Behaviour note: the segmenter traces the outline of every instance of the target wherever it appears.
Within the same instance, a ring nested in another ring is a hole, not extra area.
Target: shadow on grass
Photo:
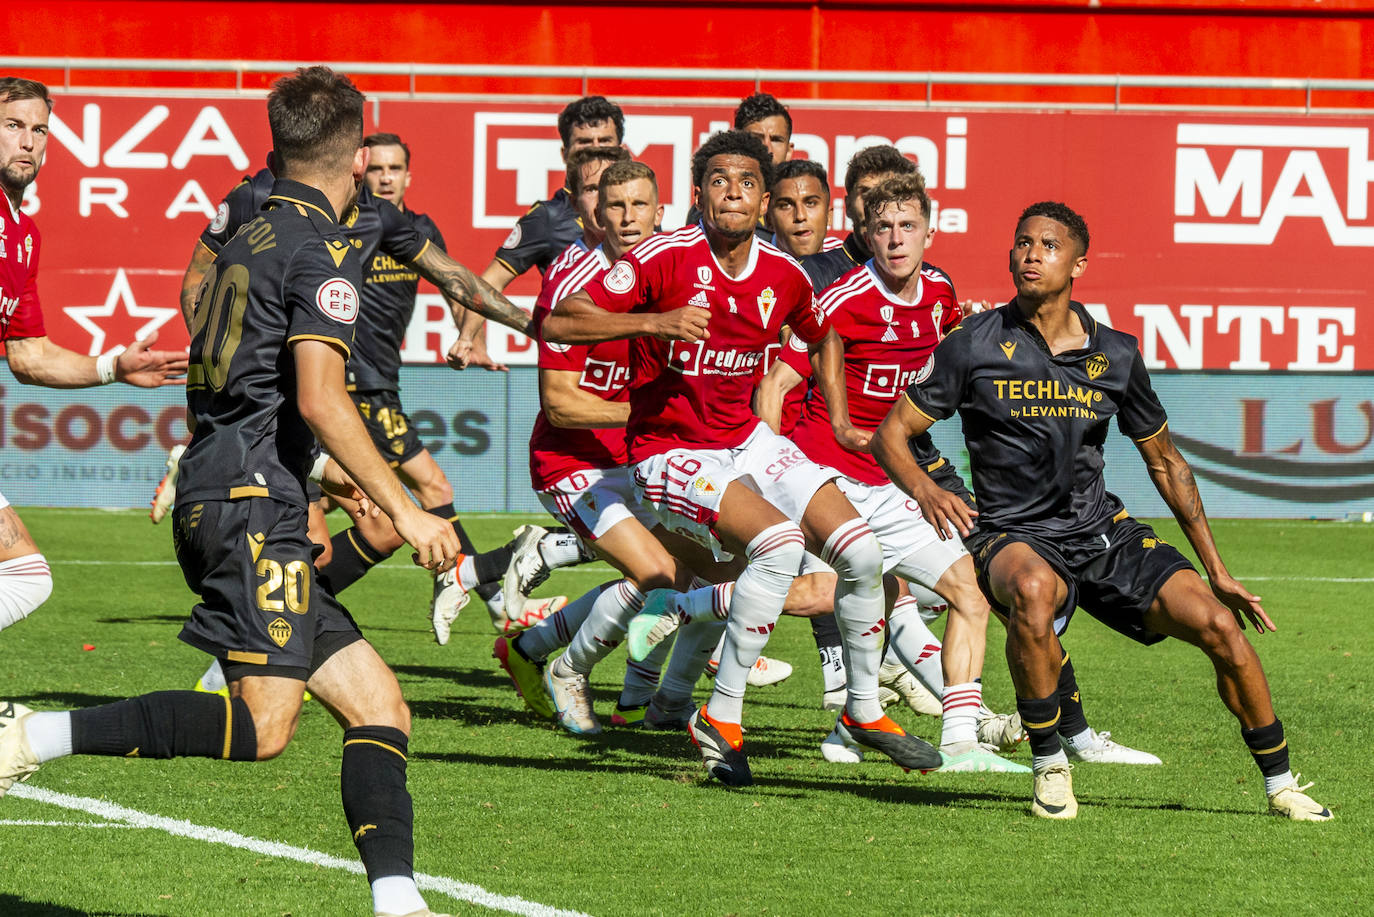
[[[0,913],[12,917],[137,917],[123,912],[99,911],[94,912],[75,909],[43,902],[30,901],[0,892]]]
[[[100,618],[95,621],[100,624],[130,624],[153,623],[172,623],[183,624],[189,616],[189,609],[186,613],[172,614],[156,614],[133,617],[129,616],[123,617]]]
[[[448,684],[479,689],[511,689],[510,682],[503,672],[497,669],[480,669],[411,664],[393,665],[393,671],[399,676],[409,676],[436,679]]]

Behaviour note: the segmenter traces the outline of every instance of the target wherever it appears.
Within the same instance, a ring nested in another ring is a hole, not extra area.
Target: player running
[[[937,531],[957,528],[975,557],[983,590],[1009,617],[1007,653],[1021,714],[1034,752],[1033,815],[1066,820],[1077,815],[1069,763],[1056,732],[1061,713],[1057,689],[1062,651],[1058,639],[1078,605],[1108,626],[1148,646],[1171,635],[1201,648],[1216,669],[1218,689],[1262,773],[1271,813],[1298,820],[1328,820],[1332,813],[1306,795],[1291,770],[1283,725],[1275,716],[1263,668],[1243,629],[1247,618],[1259,633],[1276,629],[1257,598],[1232,577],[1220,557],[1189,466],[1171,442],[1165,412],[1153,391],[1135,337],[1098,324],[1072,296],[1073,282],[1086,271],[1089,231],[1081,216],[1061,203],[1043,202],[1028,207],[1017,222],[1009,263],[1018,295],[1008,305],[967,318],[944,339],[925,372],[894,405],[873,441],[874,450],[894,481],[915,498]],[[1104,485],[1102,448],[1111,416],[1142,453],[1152,479],[1209,574],[1206,584],[1182,554],[1133,517]],[[907,439],[958,410],[962,418],[978,500],[978,512],[935,484],[907,451]]]
[[[663,526],[721,557],[727,552],[749,559],[735,586],[726,625],[726,642],[712,696],[688,726],[711,775],[732,786],[752,783],[740,726],[747,677],[774,626],[808,540],[839,575],[835,603],[851,661],[851,684],[844,720],[860,743],[882,750],[905,768],[939,767],[939,753],[883,715],[878,699],[877,672],[883,628],[880,545],[826,472],[753,416],[748,407],[764,350],[786,323],[806,342],[820,347],[828,335],[824,320],[816,311],[809,281],[793,260],[753,233],[766,202],[772,158],[753,135],[734,130],[711,137],[693,156],[693,179],[703,223],[653,239],[622,257],[603,278],[559,303],[543,325],[546,341],[583,344],[631,337],[633,376],[628,434],[637,490]]]
[[[278,80],[267,101],[274,151],[281,173],[265,210],[224,247],[208,275],[195,306],[188,402],[196,431],[182,461],[180,494],[173,514],[175,547],[188,584],[201,596],[180,638],[222,660],[232,688],[228,698],[188,691],[166,691],[70,712],[34,713],[10,704],[0,725],[0,793],[53,758],[75,753],[150,758],[193,756],[252,762],[281,754],[297,728],[304,682],[345,727],[340,770],[344,814],[365,868],[377,915],[430,915],[413,879],[412,803],[405,782],[410,716],[395,676],[315,574],[306,527],[305,479],[317,438],[349,476],[392,517],[427,568],[453,563],[460,545],[449,523],[416,507],[371,443],[345,389],[345,367],[359,310],[360,262],[337,220],[352,205],[369,157],[362,143],[363,96],[345,77],[315,66]]]

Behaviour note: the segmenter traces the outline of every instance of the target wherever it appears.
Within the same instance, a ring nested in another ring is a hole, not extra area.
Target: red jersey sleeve
[[[792,329],[794,337],[808,344],[818,343],[824,338],[829,329],[829,319],[822,312],[815,298],[813,290],[805,274],[799,269],[797,273],[797,281],[789,292],[795,297],[794,305],[789,315],[787,323]]]
[[[27,274],[24,286],[17,305],[5,328],[5,339],[42,337],[46,335],[45,326],[37,289],[37,280],[41,242],[36,228],[32,228],[32,251],[26,254]]]
[[[801,341],[795,334],[789,337],[787,344],[783,346],[779,359],[794,370],[804,379],[810,378],[813,368],[810,361],[809,350],[805,342]]]

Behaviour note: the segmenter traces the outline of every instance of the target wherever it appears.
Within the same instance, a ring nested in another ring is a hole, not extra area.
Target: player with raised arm
[[[387,512],[416,550],[416,561],[429,568],[453,563],[460,547],[450,524],[415,505],[374,447],[345,389],[345,366],[360,305],[361,266],[337,219],[353,204],[369,158],[362,142],[363,97],[347,78],[319,66],[279,79],[268,97],[268,113],[279,176],[265,210],[219,252],[195,305],[187,401],[195,432],[182,462],[180,494],[173,514],[175,543],[187,582],[201,596],[180,638],[222,660],[232,688],[228,698],[188,691],[167,691],[69,712],[32,713],[10,704],[0,730],[0,792],[52,759],[73,753],[158,758],[190,756],[246,761],[274,758],[288,745],[299,719],[303,682],[344,727],[340,785],[345,815],[365,869],[377,915],[430,915],[413,879],[412,803],[405,784],[410,715],[394,675],[328,590],[319,588],[306,531],[305,479],[318,441],[358,487]]]
[[[711,775],[732,786],[752,783],[740,725],[747,677],[774,626],[808,540],[840,575],[835,603],[851,661],[850,693],[844,717],[859,742],[882,750],[905,768],[938,767],[939,753],[883,715],[878,699],[877,672],[883,628],[880,548],[874,535],[833,483],[834,474],[815,465],[750,413],[749,403],[765,349],[785,323],[814,346],[829,346],[824,318],[817,314],[809,282],[793,260],[753,233],[766,202],[772,163],[766,148],[751,134],[733,130],[712,136],[693,156],[693,180],[703,215],[701,224],[656,237],[623,256],[601,279],[559,303],[543,324],[546,341],[584,344],[630,337],[633,375],[628,433],[636,487],[663,526],[719,556],[742,555],[748,562],[736,582],[726,624],[726,643],[712,696],[688,726]],[[668,616],[643,614],[656,628],[673,628]]]
[[[1276,718],[1261,661],[1242,631],[1247,620],[1262,634],[1275,626],[1255,597],[1230,575],[1218,552],[1192,472],[1171,441],[1165,412],[1154,392],[1134,337],[1099,324],[1072,297],[1073,283],[1086,271],[1089,234],[1083,218],[1063,203],[1041,202],[1027,208],[1018,220],[1008,261],[1018,295],[1002,307],[965,318],[935,352],[930,367],[894,406],[873,440],[874,451],[895,482],[914,497],[937,531],[958,530],[973,553],[986,596],[1009,616],[1006,651],[1021,713],[1034,753],[1033,815],[1066,820],[1077,815],[1069,763],[1059,739],[1059,637],[1077,606],[1120,633],[1148,645],[1172,636],[1199,647],[1214,665],[1220,697],[1240,723],[1241,734],[1264,778],[1270,813],[1298,820],[1328,820],[1332,813],[1309,797],[1291,772],[1283,724]],[[1118,497],[1105,490],[1102,451],[1111,417],[1140,450],[1152,479],[1209,575],[1206,584],[1184,556],[1131,516]],[[978,501],[977,513],[931,480],[907,449],[907,439],[957,411],[961,414]]]
[[[47,337],[37,286],[41,239],[36,223],[21,210],[25,191],[38,175],[46,155],[52,101],[45,84],[23,78],[0,77],[0,188],[5,200],[0,219],[0,337],[11,372],[21,383],[56,388],[78,388],[121,382],[146,388],[182,382],[188,364],[184,353],[151,350],[157,334],[97,357],[84,356],[57,345]],[[52,580],[49,565],[12,505],[0,494],[0,631],[25,618],[51,596]]]

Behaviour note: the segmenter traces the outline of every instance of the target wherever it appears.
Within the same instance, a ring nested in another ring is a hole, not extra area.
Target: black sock
[[[240,698],[227,699],[218,695],[189,691],[162,691],[95,707],[71,711],[73,754],[152,758],[201,757],[246,761],[256,760],[257,747],[255,727],[246,703]]]
[[[1058,694],[1052,694],[1046,697],[1037,699],[1027,699],[1017,696],[1017,709],[1028,736],[1033,755],[1043,757],[1053,755],[1061,751],[1058,728],[1061,716]]]
[[[331,537],[332,555],[330,562],[321,572],[327,579],[332,593],[338,594],[361,578],[374,566],[389,557],[391,552],[383,552],[371,545],[357,528],[353,527],[335,534]]]
[[[1242,728],[1242,736],[1262,774],[1266,777],[1274,777],[1281,776],[1290,770],[1289,752],[1282,723],[1277,718],[1273,723],[1267,726],[1251,729]]]
[[[479,583],[499,585],[514,553],[514,542],[509,542],[502,547],[474,555],[474,571]]]
[[[837,690],[845,686],[842,641],[834,614],[826,614],[809,618],[814,639],[818,650],[823,676],[823,691]]]
[[[345,729],[341,779],[342,802],[349,829],[366,870],[369,883],[388,876],[411,876],[413,872],[413,810],[411,797],[406,788],[406,756],[408,741],[406,735],[398,729],[382,726],[361,726]]]
[[[474,543],[462,524],[452,503],[441,506],[433,507],[425,511],[450,521],[454,531],[459,540],[461,550],[465,554],[476,558],[479,553]],[[489,602],[502,588],[499,575],[494,582],[483,582],[473,589],[485,602]]]
[[[1064,650],[1058,685],[1058,697],[1061,714],[1061,718],[1057,728],[1059,734],[1066,738],[1078,735],[1089,728],[1083,707],[1073,665],[1066,650]]]

